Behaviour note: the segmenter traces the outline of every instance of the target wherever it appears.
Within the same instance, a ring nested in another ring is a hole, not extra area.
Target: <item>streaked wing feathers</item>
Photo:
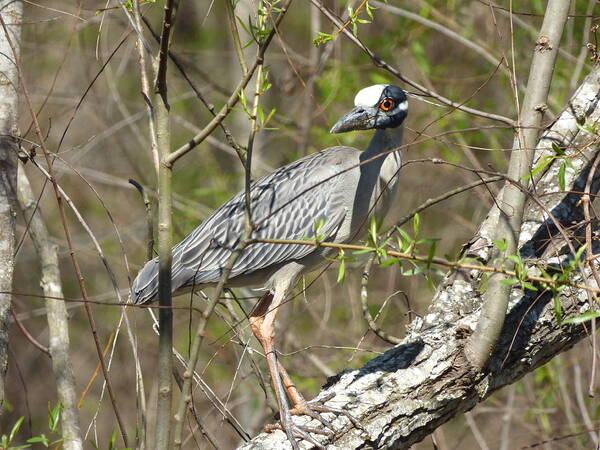
[[[343,189],[336,189],[343,178],[342,172],[358,161],[356,149],[345,147],[332,147],[289,164],[254,182],[251,191],[251,208],[253,221],[256,227],[251,238],[262,239],[314,239],[315,224],[323,222],[317,232],[322,240],[333,240],[347,212],[343,202]],[[172,287],[174,291],[187,286],[215,282],[220,279],[223,268],[232,252],[238,245],[243,234],[245,224],[244,207],[244,193],[240,192],[220,207],[207,219],[173,248]],[[247,247],[234,264],[229,278],[241,275],[246,275],[279,263],[300,259],[315,251],[315,247],[304,245],[285,245],[265,243],[256,243]],[[153,259],[138,275],[134,284],[133,294],[139,298],[139,302],[149,301],[156,296],[156,282],[158,264]]]

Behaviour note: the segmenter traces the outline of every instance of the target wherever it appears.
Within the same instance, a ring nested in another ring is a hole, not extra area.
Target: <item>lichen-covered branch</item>
[[[7,24],[6,31],[0,30],[0,293],[0,328],[0,414],[5,396],[5,376],[8,365],[8,332],[11,303],[11,296],[13,275],[14,259],[16,204],[17,156],[18,145],[16,141],[18,118],[18,81],[17,66],[15,61],[6,35],[8,32],[18,54],[14,55],[16,59],[20,50],[22,13],[23,3],[4,0],[0,0],[0,13]]]

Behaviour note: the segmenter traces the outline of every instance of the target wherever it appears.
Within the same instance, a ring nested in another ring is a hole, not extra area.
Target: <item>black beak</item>
[[[363,106],[357,106],[344,116],[331,128],[330,133],[340,133],[357,130],[367,130],[373,128],[376,115],[376,110],[368,111],[371,109]]]

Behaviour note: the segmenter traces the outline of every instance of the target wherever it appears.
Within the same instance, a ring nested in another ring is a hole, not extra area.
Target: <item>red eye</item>
[[[386,98],[380,103],[379,108],[383,111],[387,112],[392,110],[394,108],[395,104],[395,103],[392,99]]]

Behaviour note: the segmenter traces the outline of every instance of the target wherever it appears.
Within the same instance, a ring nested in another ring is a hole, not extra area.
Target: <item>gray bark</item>
[[[330,379],[316,399],[336,394],[326,405],[346,409],[367,428],[365,433],[351,427],[346,417],[338,417],[332,422],[337,433],[331,441],[320,435],[312,436],[332,448],[407,448],[432,433],[435,429],[455,416],[469,410],[497,390],[518,380],[523,376],[572,346],[587,335],[582,325],[559,325],[553,311],[551,295],[512,289],[507,317],[497,346],[484,373],[473,371],[465,358],[464,346],[479,320],[482,302],[479,287],[482,278],[478,272],[457,271],[447,275],[434,297],[427,315],[412,322],[404,341],[359,369],[347,371]],[[574,166],[566,172],[566,191],[583,192],[589,167],[598,151],[598,136],[583,131],[577,126],[587,120],[596,124],[600,119],[600,70],[596,67],[572,97],[568,105],[551,128],[542,135],[537,146],[536,158],[553,154],[552,141],[566,149]],[[551,211],[554,217],[564,225],[583,220],[581,195],[561,193],[558,184],[559,162],[549,166],[536,182],[536,193],[543,209],[530,199],[525,209],[524,221],[520,231],[520,247],[524,257],[556,262],[558,258],[548,251],[548,241],[554,241],[558,231],[545,211]],[[486,264],[490,262],[493,246],[491,242],[499,213],[494,207],[482,224],[477,234],[468,244],[467,251]],[[586,291],[566,287],[560,297],[566,318],[576,316],[590,308]],[[260,433],[242,449],[282,449],[290,447],[283,432]],[[294,420],[319,428],[320,423],[301,417]],[[597,178],[592,185],[592,193],[598,192],[599,183]],[[553,248],[560,249],[560,242],[554,242]],[[301,448],[309,448],[308,444],[302,441]]]
[[[63,293],[58,261],[57,246],[51,242],[49,234],[37,205],[37,200],[33,194],[27,177],[21,165],[18,171],[18,200],[25,217],[29,222],[28,230],[39,258],[41,267],[41,286],[45,297],[49,334],[49,349],[52,359],[52,365],[56,383],[58,399],[62,406],[62,427],[63,445],[66,450],[78,450],[83,448],[82,444],[77,406],[77,398],[73,371],[69,354],[69,339],[68,316],[65,302],[61,300]]]
[[[17,157],[18,146],[15,138],[17,134],[18,104],[18,75],[16,63],[9,55],[13,54],[4,32],[0,32],[0,293],[0,318],[0,413],[5,396],[5,377],[8,365],[8,340],[9,320],[11,304],[11,295],[7,293],[12,291],[14,259],[16,200]],[[17,1],[0,0],[0,13],[7,24],[7,28],[18,51],[20,47],[20,41],[22,13],[22,3]]]

